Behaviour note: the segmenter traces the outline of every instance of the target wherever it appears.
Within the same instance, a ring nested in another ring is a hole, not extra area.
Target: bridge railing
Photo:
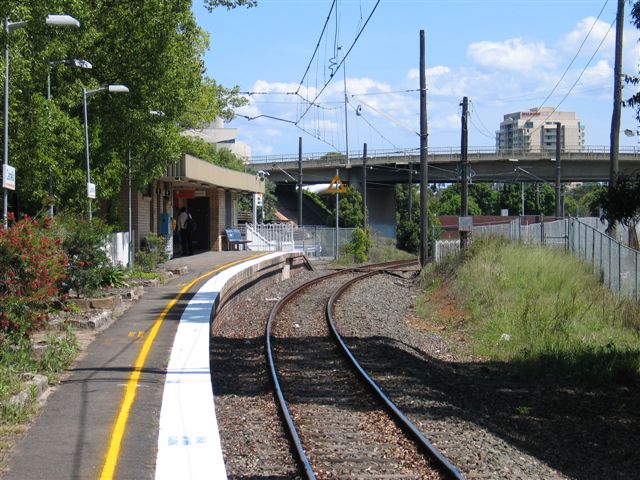
[[[555,150],[541,148],[524,150],[525,149],[513,149],[489,147],[468,147],[468,156],[479,155],[496,155],[508,158],[515,158],[536,155],[545,155],[551,158],[555,157]],[[419,155],[419,147],[413,148],[387,149],[372,149],[367,152],[367,158],[371,159],[380,158],[396,159],[398,161],[408,158],[414,158]],[[276,163],[298,162],[298,154],[277,155],[251,156],[247,163],[253,165],[260,165]],[[609,154],[609,146],[589,146],[569,145],[563,148],[562,153],[570,154],[593,155]],[[316,152],[303,154],[303,161],[321,161],[334,162],[338,160],[345,162],[346,156],[345,152]],[[428,152],[428,157],[443,156],[455,157],[460,155],[460,147],[429,147]],[[634,146],[623,146],[619,151],[623,154],[633,154],[640,158],[640,147]],[[358,161],[362,158],[363,152],[359,150],[350,150],[349,159]]]

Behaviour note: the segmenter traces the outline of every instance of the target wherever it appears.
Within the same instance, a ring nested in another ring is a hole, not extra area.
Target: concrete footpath
[[[153,478],[156,462],[159,421],[168,362],[177,327],[184,309],[193,295],[210,277],[202,278],[175,300],[179,293],[195,279],[217,268],[254,257],[256,252],[240,251],[236,252],[210,252],[169,261],[171,268],[183,265],[188,266],[188,273],[157,287],[147,289],[143,297],[108,328],[99,334],[79,361],[70,370],[70,374],[48,399],[46,405],[34,424],[19,442],[8,465],[9,469],[3,478],[8,480],[49,479],[97,479],[103,474],[108,455],[113,450],[113,439],[120,431],[121,437],[112,471],[104,478]],[[139,370],[139,378],[133,377],[142,352],[146,355],[143,366]],[[127,415],[125,421],[116,421],[122,414],[123,407]],[[126,407],[128,395],[133,398],[130,407]]]

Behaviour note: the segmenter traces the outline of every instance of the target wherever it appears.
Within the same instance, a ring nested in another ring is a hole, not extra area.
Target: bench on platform
[[[239,246],[242,245],[244,250],[246,249],[246,245],[252,241],[242,238],[242,234],[239,229],[229,228],[225,228],[225,237],[226,235],[228,245],[230,250],[239,250]]]

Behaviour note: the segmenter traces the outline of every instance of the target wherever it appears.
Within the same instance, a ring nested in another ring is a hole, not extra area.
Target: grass
[[[8,404],[7,400],[20,391],[23,387],[25,381],[29,380],[32,375],[37,373],[47,376],[50,384],[58,381],[59,374],[71,364],[77,355],[78,349],[76,338],[72,331],[67,330],[48,335],[45,340],[42,348],[34,348],[29,340],[24,338],[14,342],[4,336],[0,341],[0,426],[24,421],[30,414],[32,410],[32,402],[24,406],[16,406]]]
[[[416,259],[415,255],[396,248],[395,240],[390,238],[373,235],[372,238],[372,245],[369,251],[367,263],[378,263],[401,260]],[[339,258],[335,263],[341,266],[349,266],[354,265],[354,260],[353,255],[342,253]]]
[[[463,262],[453,260],[433,271],[426,285],[426,298],[419,311],[423,315],[452,327],[452,318],[435,318],[442,309],[433,307],[445,296],[462,311],[454,323],[465,332],[469,347],[469,353],[496,361],[511,362],[521,373],[534,376],[551,374],[571,376],[596,381],[640,382],[640,308],[631,301],[620,298],[602,285],[587,266],[566,251],[508,243],[497,239],[478,239]]]

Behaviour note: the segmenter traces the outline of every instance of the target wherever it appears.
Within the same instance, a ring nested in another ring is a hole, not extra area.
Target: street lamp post
[[[53,66],[64,65],[77,68],[92,69],[92,65],[89,61],[81,59],[64,59],[66,60],[54,61],[48,61],[47,78],[47,101],[50,102],[52,97],[51,94],[51,70]],[[54,212],[54,206],[52,201],[53,195],[53,182],[51,170],[49,172],[49,187],[48,185],[50,199],[49,212],[50,217],[53,218]]]
[[[91,183],[90,168],[89,140],[87,106],[87,98],[104,91],[111,93],[128,93],[129,91],[128,87],[117,84],[104,86],[97,89],[87,90],[85,86],[83,89],[83,115],[85,139],[85,156],[86,162],[87,184],[88,210],[88,217],[90,222],[92,219],[92,199],[95,198],[95,185]]]
[[[4,95],[3,124],[3,166],[6,171],[8,168],[8,135],[9,113],[9,75],[10,71],[9,64],[10,59],[9,52],[9,44],[7,39],[5,46],[5,72]],[[45,19],[46,25],[59,26],[70,26],[79,27],[81,22],[68,15],[48,15]],[[18,29],[26,26],[29,21],[19,21],[11,22],[8,17],[5,17],[4,24],[4,30],[7,35]],[[3,225],[6,230],[8,224],[8,192],[6,186],[3,189]]]

